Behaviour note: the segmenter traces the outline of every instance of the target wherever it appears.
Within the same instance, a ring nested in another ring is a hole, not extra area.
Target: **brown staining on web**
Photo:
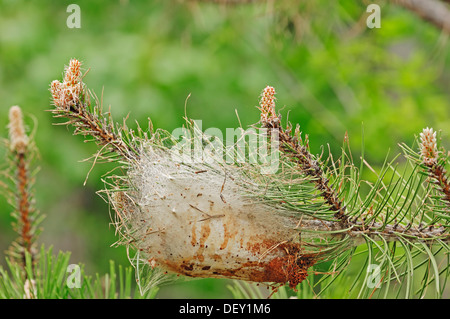
[[[201,237],[200,235],[198,246],[199,246],[195,257],[200,261],[198,262],[203,262],[204,260],[204,252],[207,247],[206,242],[211,233],[211,229],[209,223],[207,222],[201,224],[201,232],[200,230]]]
[[[262,241],[247,245],[249,250],[255,257],[255,259],[244,261],[237,265],[227,265],[228,262],[215,253],[210,256],[203,256],[205,243],[200,243],[198,254],[189,258],[184,258],[178,261],[168,260],[161,261],[172,271],[190,277],[224,277],[250,281],[260,283],[271,283],[275,285],[282,285],[288,283],[290,288],[295,289],[309,274],[309,270],[318,260],[320,254],[314,253],[302,253],[301,243],[288,243],[278,244],[270,240]],[[259,261],[257,257],[272,246],[276,246],[275,250],[269,257]],[[206,264],[206,259],[216,261],[216,263]],[[203,239],[209,235],[206,230]]]
[[[196,231],[196,224],[194,223],[192,227],[191,238],[191,245],[194,246],[197,244]]]
[[[280,285],[288,284],[293,290],[311,273],[307,270],[321,258],[320,252],[306,252],[301,242],[290,240],[279,241],[283,234],[276,232],[269,234],[257,233],[250,235],[245,231],[246,227],[240,224],[233,218],[225,218],[218,220],[209,220],[202,222],[194,221],[191,225],[191,236],[190,245],[194,248],[194,253],[190,256],[183,255],[176,258],[161,258],[157,261],[171,272],[191,277],[212,277],[220,278],[224,277],[262,283],[270,283],[275,288]],[[219,224],[223,231],[221,245],[213,244],[218,235],[214,233],[218,228],[214,227],[213,223]]]
[[[316,263],[316,259],[311,256],[299,256],[295,254],[289,254],[284,257],[277,257],[273,259],[265,266],[265,270],[262,281],[265,282],[273,282],[281,284],[288,282],[291,289],[296,290],[296,288],[308,275],[308,269]]]
[[[234,238],[237,234],[237,231],[235,227],[230,227],[225,223],[223,224],[224,232],[224,238],[222,243],[219,248],[221,250],[227,249],[226,248],[230,239]]]
[[[263,271],[254,273],[251,280],[257,282],[271,282],[279,284],[289,283],[290,288],[295,289],[308,275],[308,269],[316,263],[320,257],[320,253],[305,252],[300,242],[290,242],[292,241],[277,242],[265,239],[260,236],[258,236],[261,240],[255,244],[250,245],[249,249],[254,252],[262,257],[267,253],[271,251],[271,255],[274,254],[273,250],[281,256],[271,258],[263,263]]]

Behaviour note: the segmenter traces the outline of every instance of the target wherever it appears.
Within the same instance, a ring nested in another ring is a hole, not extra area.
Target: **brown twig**
[[[77,104],[68,110],[64,110],[57,108],[51,111],[55,114],[55,117],[63,117],[69,119],[70,121],[62,124],[72,124],[75,128],[74,135],[93,136],[99,146],[104,146],[126,158],[130,156],[130,150],[126,144],[110,129],[102,124],[99,118],[87,110],[86,106],[79,102]]]
[[[403,7],[413,12],[423,19],[431,23],[446,33],[450,34],[450,10],[448,6],[441,1],[433,0],[394,0],[394,2]],[[450,1],[446,0],[446,2],[450,2]]]
[[[276,130],[280,143],[280,147],[285,155],[293,157],[307,176],[311,176],[316,188],[329,206],[332,211],[335,212],[334,216],[346,227],[348,224],[348,217],[346,214],[346,208],[334,190],[328,185],[329,181],[325,176],[320,163],[312,157],[307,148],[299,143],[296,138],[290,134],[290,129],[282,129],[280,122],[280,118],[276,115],[275,108],[275,90],[269,86],[264,89],[262,94],[260,103],[261,117],[261,122],[264,128],[267,128],[270,135],[272,130]]]
[[[70,120],[61,124],[72,124],[75,128],[74,135],[92,136],[98,145],[104,147],[104,154],[110,152],[118,154],[128,160],[135,159],[138,152],[136,149],[124,142],[120,134],[122,133],[116,131],[110,112],[106,113],[102,113],[102,105],[96,101],[95,105],[91,108],[90,93],[82,82],[83,76],[81,72],[81,64],[77,59],[72,59],[65,71],[64,82],[59,82],[58,80],[52,81],[50,90],[52,94],[53,102],[55,108],[51,110],[55,117],[59,118],[61,117]]]
[[[16,209],[18,214],[17,219],[17,231],[19,234],[19,238],[17,243],[19,246],[19,251],[21,262],[25,265],[27,251],[31,256],[33,262],[35,258],[32,248],[32,245],[34,241],[34,235],[32,231],[32,218],[31,220],[32,208],[30,202],[30,194],[28,189],[30,184],[29,175],[27,154],[29,153],[28,145],[28,138],[25,132],[23,122],[21,109],[17,106],[10,107],[9,118],[10,149],[14,159],[14,166],[16,167],[17,205]]]
[[[437,184],[441,191],[444,195],[443,199],[450,205],[450,185],[445,168],[439,161],[439,154],[437,144],[436,132],[431,128],[426,127],[420,134],[420,141],[419,145],[420,151],[420,157],[422,162],[428,169],[428,173],[431,178],[435,180],[434,183]]]
[[[28,182],[28,172],[26,163],[25,158],[25,154],[17,154],[17,170],[18,192],[19,197],[18,204],[18,209],[20,214],[21,228],[20,234],[22,240],[22,244],[24,248],[27,252],[31,253],[32,236],[30,232],[31,230],[31,224],[29,216],[30,210],[29,195],[27,190]],[[24,260],[25,263],[25,256],[23,256]]]
[[[432,166],[428,166],[429,170],[428,170],[430,175],[434,180],[435,178],[435,183],[437,184],[444,195],[443,199],[450,205],[450,185],[445,168],[441,165],[440,164],[436,164]]]

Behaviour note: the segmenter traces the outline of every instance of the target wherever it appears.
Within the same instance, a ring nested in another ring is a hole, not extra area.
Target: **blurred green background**
[[[399,142],[412,143],[415,136],[426,126],[443,131],[443,140],[450,140],[450,60],[448,36],[410,12],[387,1],[262,1],[249,4],[228,5],[193,1],[76,1],[81,9],[81,29],[71,29],[66,26],[67,7],[72,1],[0,1],[0,136],[7,137],[7,116],[10,105],[20,105],[24,111],[29,129],[37,129],[35,139],[39,152],[39,171],[34,188],[37,208],[46,216],[39,242],[72,253],[71,263],[83,263],[87,273],[107,272],[110,258],[118,264],[128,265],[125,247],[110,247],[117,240],[107,204],[94,192],[104,188],[100,178],[112,168],[106,165],[95,166],[85,186],[82,186],[92,163],[81,161],[95,152],[95,145],[82,143],[82,138],[72,136],[70,128],[52,125],[57,122],[46,110],[50,109],[49,83],[55,79],[61,80],[64,67],[71,58],[78,58],[90,71],[83,81],[99,96],[103,95],[103,104],[110,107],[117,122],[129,114],[128,126],[133,127],[135,118],[144,128],[150,116],[154,126],[171,131],[183,123],[185,102],[188,95],[187,114],[190,118],[203,120],[203,129],[214,127],[222,129],[239,126],[236,110],[244,127],[260,120],[257,105],[260,92],[268,84],[277,90],[277,106],[292,123],[299,123],[303,132],[308,134],[313,153],[320,153],[320,146],[329,143],[332,150],[338,152],[347,131],[353,152],[359,155],[363,125],[366,159],[375,167],[381,164],[389,150],[397,154]],[[231,296],[226,280],[197,279],[163,286],[158,296],[168,298],[226,298]],[[0,200],[0,255],[16,236],[11,229],[10,208],[2,196]],[[366,8],[369,3],[378,3],[381,9],[381,28],[370,29],[366,25]],[[1,159],[5,158],[5,149],[0,149]]]

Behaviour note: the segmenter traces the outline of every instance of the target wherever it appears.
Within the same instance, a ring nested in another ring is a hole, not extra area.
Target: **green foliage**
[[[382,28],[370,30],[365,28],[362,16],[365,11],[365,3],[346,1],[276,1],[270,9],[264,1],[259,4],[225,7],[203,2],[179,1],[128,2],[124,1],[98,4],[81,0],[82,29],[72,30],[65,26],[67,4],[53,1],[28,2],[1,0],[0,5],[0,68],[0,127],[6,127],[7,107],[18,104],[29,114],[36,116],[39,127],[36,143],[39,148],[42,170],[36,181],[38,209],[47,216],[43,223],[42,241],[59,249],[72,251],[92,273],[108,273],[110,258],[123,265],[128,262],[124,249],[109,248],[117,239],[109,224],[108,207],[93,194],[104,187],[100,177],[112,168],[107,165],[96,166],[83,190],[80,186],[92,164],[78,162],[94,153],[95,146],[85,144],[51,125],[53,121],[48,113],[48,85],[70,58],[75,56],[96,70],[88,75],[91,86],[98,93],[105,91],[104,106],[112,105],[117,120],[129,114],[143,124],[150,115],[155,126],[170,130],[183,124],[184,106],[188,94],[187,110],[190,117],[203,120],[203,127],[235,127],[238,122],[233,109],[237,109],[244,126],[258,119],[256,92],[267,84],[275,86],[279,95],[279,105],[284,105],[291,122],[300,124],[304,132],[308,132],[312,152],[320,152],[320,146],[328,141],[336,158],[340,155],[338,146],[347,130],[354,154],[361,154],[378,173],[382,167],[389,149],[395,151],[400,140],[411,146],[415,134],[427,125],[443,131],[443,139],[449,141],[449,54],[447,37],[432,26],[388,1],[376,1],[382,8]],[[10,210],[5,200],[0,199],[0,249],[5,251],[12,237]],[[394,203],[404,195],[412,196],[416,189],[402,193],[395,181],[383,180],[393,191],[389,201],[378,206]],[[419,278],[430,280],[433,274],[423,271],[409,280],[410,285]],[[219,297],[224,293],[221,281],[209,296]],[[363,169],[360,177],[377,179],[370,169]],[[161,288],[169,297],[176,294],[176,286]],[[395,172],[411,169],[401,161]],[[342,290],[334,289],[329,296],[342,297]],[[433,272],[436,263],[422,263]],[[383,169],[390,174],[389,157]],[[409,255],[405,254],[400,264],[409,262]],[[346,198],[356,193],[347,187]],[[420,244],[414,249],[429,253]],[[355,164],[360,168],[359,158],[355,156]],[[360,134],[363,121],[365,134]],[[364,264],[364,259],[352,258]]]
[[[41,299],[98,299],[155,298],[158,288],[154,287],[141,294],[139,288],[134,281],[133,270],[130,266],[124,268],[120,265],[117,270],[114,262],[110,260],[110,271],[103,276],[96,274],[94,278],[85,274],[83,265],[73,265],[80,268],[74,268],[73,272],[68,270],[70,256],[70,252],[60,252],[55,256],[52,247],[46,250],[43,245],[37,257],[39,262],[32,264],[31,257],[28,253],[24,272],[22,266],[7,259],[7,268],[0,267],[0,299],[20,299],[24,298]],[[80,287],[76,287],[75,276],[79,276]]]

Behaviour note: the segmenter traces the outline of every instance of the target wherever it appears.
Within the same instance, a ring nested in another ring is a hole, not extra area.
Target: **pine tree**
[[[13,241],[7,252],[6,263],[6,268],[0,267],[0,299],[70,299],[127,298],[154,298],[159,289],[154,285],[143,293],[133,281],[133,269],[129,267],[115,266],[114,262],[110,260],[110,270],[103,276],[97,275],[93,278],[85,274],[83,265],[69,264],[71,252],[60,252],[54,256],[52,247],[47,248],[43,245],[37,249],[37,240],[41,230],[40,225],[44,217],[36,208],[33,196],[34,178],[38,170],[34,165],[33,161],[36,150],[33,137],[26,134],[22,111],[19,106],[12,106],[9,112],[9,139],[5,140],[5,144],[9,150],[8,167],[2,173],[2,177],[6,177],[7,183],[0,182],[2,192],[7,198],[14,209],[12,213],[14,230],[18,233],[17,239]]]
[[[169,278],[171,274],[195,277],[222,277],[269,284],[276,290],[286,284],[294,290],[307,288],[306,280],[316,297],[324,295],[329,288],[346,281],[350,297],[442,297],[448,275],[450,187],[445,167],[448,163],[448,152],[438,145],[439,139],[436,132],[429,128],[424,129],[414,145],[399,144],[402,152],[392,159],[387,155],[383,167],[377,173],[364,158],[364,152],[356,162],[350,148],[349,136],[345,136],[340,158],[334,159],[332,153],[315,155],[310,152],[308,137],[290,123],[283,123],[282,116],[276,110],[275,88],[268,86],[262,92],[259,107],[261,114],[259,122],[247,129],[239,128],[241,134],[233,145],[226,145],[216,136],[202,132],[194,120],[186,118],[186,124],[178,136],[161,129],[154,130],[150,122],[147,132],[140,128],[136,132],[114,122],[109,111],[104,113],[100,102],[82,81],[80,61],[71,60],[63,82],[55,81],[51,84],[55,117],[69,119],[65,123],[75,127],[74,134],[93,137],[99,148],[93,160],[115,162],[124,171],[123,175],[112,175],[105,179],[106,189],[100,192],[115,210],[115,224],[120,237],[117,243],[126,245],[136,253],[131,260],[140,272],[141,286]],[[356,273],[349,271],[354,260],[365,260]],[[362,179],[366,171],[374,175],[374,180]]]

